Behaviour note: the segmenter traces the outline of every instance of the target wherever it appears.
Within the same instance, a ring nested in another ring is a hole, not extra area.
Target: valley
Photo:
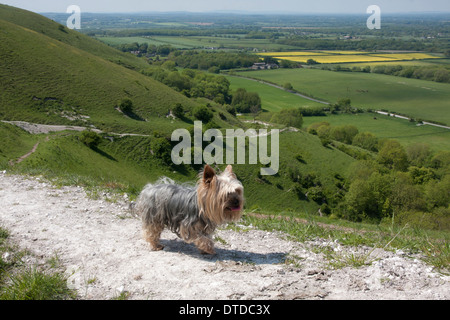
[[[0,4],[0,170],[9,180],[19,175],[30,176],[61,188],[82,188],[93,202],[111,194],[110,201],[134,201],[145,184],[167,177],[181,183],[194,184],[203,164],[173,164],[171,152],[176,143],[170,138],[175,129],[185,129],[193,135],[195,121],[203,121],[203,130],[218,129],[223,135],[227,129],[279,129],[279,171],[273,175],[261,175],[262,163],[233,164],[233,170],[245,189],[244,223],[269,231],[277,230],[305,242],[324,236],[350,246],[364,245],[419,254],[437,271],[447,275],[450,253],[450,59],[448,14],[388,16],[380,33],[362,26],[358,16],[337,16],[330,19],[320,16],[183,13],[131,15],[85,13],[81,30],[71,30],[64,26],[67,15],[58,13],[39,14]],[[339,232],[316,230],[317,223],[363,231],[375,236],[360,237],[356,231],[349,238]],[[309,222],[309,227],[286,223],[297,219]],[[219,233],[231,242],[230,229]],[[378,113],[394,113],[409,120]],[[225,164],[211,164],[220,172]],[[203,140],[203,149],[210,143]],[[247,297],[261,297],[256,293]]]

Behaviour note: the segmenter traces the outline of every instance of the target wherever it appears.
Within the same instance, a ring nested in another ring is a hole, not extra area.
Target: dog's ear
[[[225,172],[227,172],[231,174],[232,172],[233,174],[232,167],[231,165],[228,165],[225,170]]]
[[[204,168],[203,175],[203,181],[204,183],[209,185],[216,174],[213,168],[208,165],[207,164]]]

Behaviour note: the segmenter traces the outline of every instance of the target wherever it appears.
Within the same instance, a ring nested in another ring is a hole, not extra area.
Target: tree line
[[[223,70],[239,68],[247,68],[253,65],[254,63],[259,62],[259,57],[255,55],[243,53],[216,52],[198,51],[177,51],[168,58],[172,60],[180,67],[185,68],[207,70],[211,68],[217,68],[217,70]]]
[[[410,224],[433,229],[450,230],[450,151],[433,152],[427,144],[418,143],[403,147],[398,141],[389,139],[379,139],[370,132],[359,132],[357,128],[351,125],[333,126],[324,121],[310,125],[307,131],[318,136],[323,141],[327,141],[325,148],[332,141],[338,141],[344,144],[367,150],[367,152],[357,151],[351,154],[359,160],[352,164],[348,181],[343,181],[339,183],[341,191],[336,194],[323,196],[320,201],[331,213],[338,217],[354,221],[380,221],[384,219],[401,224]],[[341,150],[346,151],[353,148],[348,147]],[[336,143],[332,146],[339,147]]]

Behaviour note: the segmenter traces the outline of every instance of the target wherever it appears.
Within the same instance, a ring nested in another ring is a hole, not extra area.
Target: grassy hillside
[[[378,74],[336,72],[316,69],[279,69],[277,70],[270,70],[246,72],[245,76],[261,79],[281,85],[287,82],[291,83],[296,91],[333,103],[342,98],[350,98],[353,106],[368,109],[385,109],[412,116],[411,117],[438,121],[450,124],[450,115],[448,111],[450,98],[450,84],[415,79],[401,78],[393,76]]]
[[[32,135],[7,124],[1,124],[1,133],[11,141],[20,141],[17,147],[9,148],[4,141],[0,146],[2,159],[0,169],[15,172],[35,174],[42,174],[58,183],[82,185],[95,190],[99,187],[136,195],[146,183],[156,180],[162,176],[168,176],[180,182],[196,181],[197,169],[187,166],[169,167],[150,153],[152,137],[124,137],[111,140],[103,139],[97,148],[89,148],[79,140],[80,134],[66,131],[47,135]],[[301,216],[305,213],[315,214],[321,204],[305,196],[311,186],[301,186],[298,177],[313,176],[313,183],[319,185],[330,201],[339,191],[337,176],[346,177],[347,169],[354,159],[334,148],[322,146],[318,138],[303,132],[283,132],[280,136],[280,170],[276,176],[262,176],[258,174],[261,166],[245,164],[233,166],[235,172],[244,185],[246,198],[246,208],[260,212],[294,213]],[[36,140],[40,142],[36,151],[20,163],[13,166],[9,164],[9,159],[15,159],[29,151]],[[224,169],[225,165],[218,165],[218,169]],[[335,159],[331,165],[329,159]]]
[[[306,193],[316,186],[323,192],[329,203],[333,202],[333,198],[339,196],[340,187],[337,186],[340,178],[345,178],[348,173],[348,167],[356,160],[334,148],[322,146],[318,137],[301,131],[297,132],[284,132],[280,134],[280,169],[277,175],[271,176],[258,176],[260,166],[250,165],[234,165],[238,177],[244,181],[246,197],[246,208],[255,209],[259,212],[279,212],[285,214],[293,212],[297,215],[312,214],[316,213],[322,201],[315,201],[310,197],[305,197]],[[311,186],[301,185],[310,179]]]
[[[0,115],[3,119],[14,120],[25,120],[41,123],[92,124],[101,129],[136,132],[149,132],[148,122],[132,120],[114,109],[121,99],[128,98],[132,100],[135,106],[135,113],[142,119],[166,115],[171,107],[176,103],[181,103],[189,109],[196,105],[182,95],[160,83],[134,71],[110,62],[74,47],[22,27],[0,20],[0,27],[3,31],[0,35],[0,50],[1,104]],[[154,120],[155,129],[166,125]]]
[[[145,61],[132,55],[121,52],[110,47],[101,42],[96,40],[76,31],[61,26],[60,24],[35,13],[6,5],[0,4],[0,20],[4,20],[34,31],[77,48],[121,65],[137,70],[144,69],[147,65]]]

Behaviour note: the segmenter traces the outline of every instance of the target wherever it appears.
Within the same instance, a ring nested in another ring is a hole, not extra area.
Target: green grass
[[[98,188],[108,188],[118,192],[127,192],[136,195],[146,183],[156,180],[161,176],[173,174],[170,168],[162,164],[158,160],[151,157],[150,148],[150,138],[140,137],[123,137],[114,142],[104,139],[96,149],[91,149],[78,140],[78,134],[68,133],[68,135],[54,135],[47,141],[41,143],[34,154],[19,164],[7,170],[20,173],[41,174],[58,184],[67,185],[81,185],[86,187],[95,194]],[[177,178],[185,180],[185,175],[180,174]],[[191,172],[187,175],[191,177],[195,174]]]
[[[339,244],[347,246],[366,246],[388,250],[403,250],[408,254],[421,253],[424,261],[434,267],[438,271],[444,274],[449,274],[450,256],[450,234],[446,232],[429,231],[417,228],[357,223],[309,215],[303,215],[304,221],[297,221],[297,216],[287,213],[285,218],[267,215],[262,217],[247,213],[243,217],[244,225],[251,225],[263,230],[272,231],[277,230],[285,233],[293,240],[302,242],[315,240],[317,237],[331,241],[338,241]],[[369,264],[375,260],[376,256],[370,255],[373,250],[366,253],[344,255],[334,252],[331,247],[321,246],[311,249],[326,255],[330,268],[357,267]]]
[[[233,91],[239,88],[245,88],[249,92],[257,92],[261,99],[262,105],[262,109],[267,111],[274,112],[280,111],[280,110],[285,108],[306,107],[314,107],[323,108],[324,105],[301,97],[281,89],[276,88],[260,82],[233,76],[225,76],[230,82],[230,87]]]
[[[412,123],[406,120],[391,117],[379,114],[367,113],[358,114],[348,114],[330,115],[323,117],[303,117],[304,122],[303,127],[306,128],[313,123],[326,121],[335,126],[347,125],[348,124],[356,126],[360,132],[370,132],[379,138],[385,138],[398,140],[405,147],[411,144],[418,143],[425,143],[429,145],[433,151],[441,151],[450,150],[450,130],[427,125],[418,126],[416,122]]]
[[[281,85],[289,81],[297,91],[313,97],[333,103],[342,98],[347,97],[351,99],[353,106],[368,109],[383,109],[409,115],[415,118],[438,121],[445,123],[450,123],[450,114],[447,110],[450,106],[450,85],[436,82],[377,74],[338,72],[305,68],[301,69],[283,69],[246,72],[245,76],[261,79]]]
[[[26,265],[21,260],[24,255],[29,254],[25,251],[20,249],[9,241],[9,231],[0,226],[0,300],[64,300],[77,298],[75,292],[67,287],[67,280],[62,271],[58,269],[53,258],[44,265],[39,267]],[[7,253],[9,258],[4,258]]]
[[[0,4],[0,19],[20,26],[72,46],[100,57],[106,60],[129,66],[137,70],[144,69],[147,65],[145,61],[130,54],[123,53],[108,46],[103,43],[81,33],[65,28],[61,30],[61,25],[36,13],[5,5]],[[20,41],[20,38],[15,39]]]
[[[0,170],[9,166],[9,162],[15,162],[18,158],[22,156],[31,150],[35,143],[39,141],[41,137],[31,135],[16,126],[5,123],[0,122],[0,135],[3,139],[0,139]]]
[[[103,189],[110,189],[117,193],[128,193],[135,197],[146,183],[155,181],[162,176],[168,176],[179,182],[195,181],[198,169],[189,166],[169,167],[151,154],[150,148],[153,137],[117,137],[112,141],[103,138],[97,148],[91,149],[78,140],[79,133],[63,132],[46,135],[34,136],[8,125],[3,132],[12,137],[10,141],[39,139],[40,143],[36,151],[22,162],[13,166],[9,164],[10,156],[14,158],[22,152],[27,154],[33,143],[16,151],[6,154],[4,164],[0,169],[15,173],[42,175],[55,183],[65,185],[82,185],[89,189],[93,196]],[[315,173],[329,195],[338,190],[335,184],[335,173],[345,177],[348,166],[355,160],[336,149],[323,147],[317,137],[303,132],[282,132],[280,136],[280,167],[278,175],[259,177],[260,165],[244,164],[233,164],[234,170],[244,185],[248,208],[261,208],[268,211],[277,212],[285,211],[317,213],[319,204],[295,193],[292,189],[295,185],[290,176],[291,170],[296,170],[301,174]],[[296,160],[299,154],[303,161]],[[223,170],[225,165],[218,166]],[[332,164],[328,159],[334,159]]]
[[[277,175],[258,177],[260,166],[250,165],[237,165],[233,166],[235,172],[244,185],[246,198],[246,208],[267,212],[294,212],[299,215],[303,213],[316,214],[319,207],[318,203],[296,193],[294,188],[297,184],[291,179],[290,174],[295,171],[302,175],[310,173],[315,174],[320,181],[325,192],[330,196],[339,192],[336,186],[335,175],[347,176],[347,169],[354,159],[342,152],[332,147],[323,147],[318,137],[301,131],[297,132],[284,132],[280,134],[280,144],[279,148],[280,160],[280,168]],[[296,160],[300,154],[302,161]]]
[[[188,110],[192,109],[196,103],[170,88],[136,71],[123,67],[130,62],[122,59],[122,53],[96,41],[70,30],[61,31],[57,24],[41,16],[43,33],[41,33],[1,19],[10,10],[0,6],[0,27],[4,31],[0,35],[0,76],[3,80],[0,84],[0,118],[10,120],[22,120],[39,123],[66,124],[87,126],[92,125],[107,131],[144,133],[148,134],[156,130],[168,132],[172,128],[180,127],[180,123],[174,123],[165,117],[171,107],[179,102]],[[126,117],[115,109],[119,101],[128,97],[133,101],[135,114],[146,121],[139,121]],[[107,47],[109,57],[104,58],[97,48]],[[74,45],[68,44],[73,37],[81,37],[78,42],[74,41]],[[114,59],[121,60],[122,65],[108,61]],[[55,39],[58,32],[65,41]],[[30,12],[31,19],[36,19]],[[137,63],[131,67],[138,67]],[[98,46],[93,46],[92,41]]]

